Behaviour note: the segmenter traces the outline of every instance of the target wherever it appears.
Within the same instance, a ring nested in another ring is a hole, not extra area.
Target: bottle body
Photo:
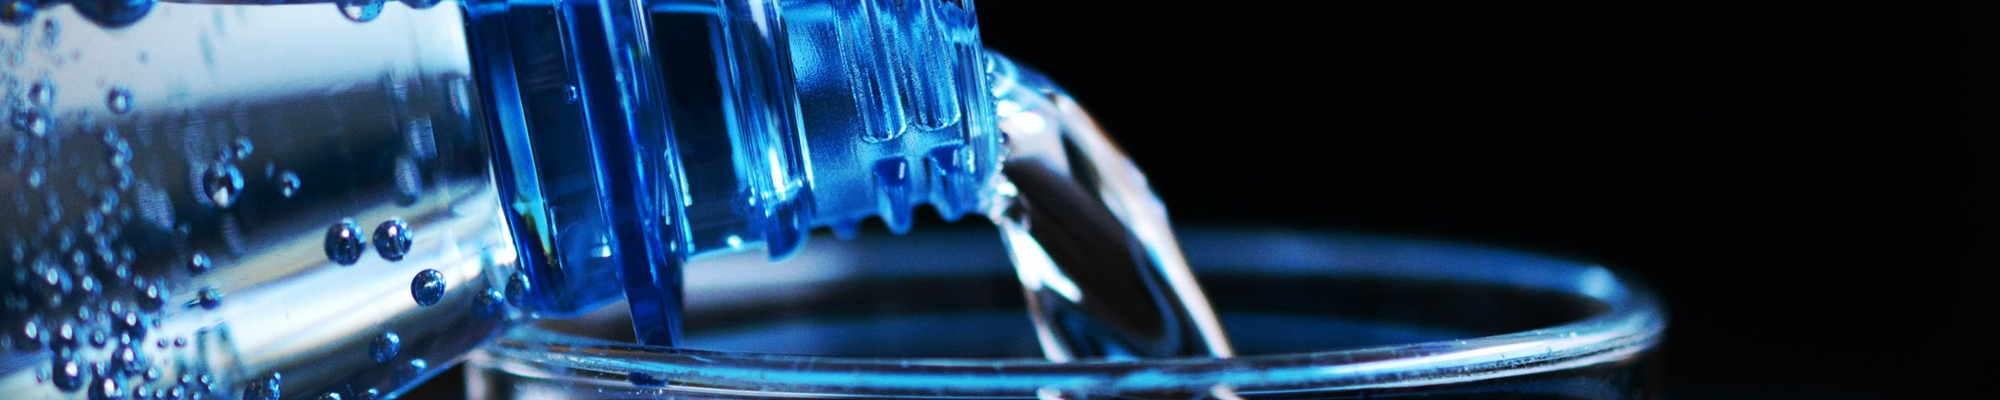
[[[930,203],[950,218],[975,212],[998,165],[999,139],[991,129],[970,2],[724,1],[501,1],[248,5],[138,2],[143,8],[46,7],[3,30],[8,106],[0,233],[5,235],[0,388],[24,398],[375,398],[395,396],[523,317],[562,317],[627,299],[643,342],[671,345],[678,318],[680,264],[699,254],[765,247],[774,258],[786,255],[816,226],[850,232],[862,218],[881,216],[896,230],[908,230],[912,209]]]
[[[13,63],[7,66],[10,127],[2,134],[6,214],[0,224],[7,246],[0,282],[7,350],[0,358],[0,386],[13,398],[255,398],[386,397],[442,369],[508,323],[504,287],[518,260],[493,175],[488,140],[458,9],[450,3],[420,10],[397,4],[358,24],[325,5],[227,6],[164,3],[154,5],[148,17],[118,29],[99,29],[73,10],[47,7],[33,23],[5,29]],[[308,43],[316,51],[287,51]]]

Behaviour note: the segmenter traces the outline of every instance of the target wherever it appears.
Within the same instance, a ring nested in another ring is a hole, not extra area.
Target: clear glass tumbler
[[[756,256],[727,256],[696,261],[689,269],[687,345],[680,349],[634,345],[618,306],[581,320],[545,321],[513,332],[471,356],[468,390],[474,399],[798,399],[803,398],[1242,399],[1646,399],[1658,397],[1659,376],[1648,352],[1661,340],[1665,313],[1651,293],[1599,266],[1509,250],[1434,241],[1280,230],[1234,228],[1182,230],[1185,248],[1240,355],[1233,358],[1189,358],[1055,363],[1043,360],[1007,258],[992,234],[977,231],[813,242],[803,256],[774,265]]]

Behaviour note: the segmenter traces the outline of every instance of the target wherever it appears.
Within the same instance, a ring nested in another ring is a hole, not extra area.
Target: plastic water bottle
[[[945,218],[1000,216],[1011,194],[1001,173],[1004,150],[994,100],[1056,93],[994,83],[995,58],[982,51],[971,0],[404,1],[344,0],[334,3],[114,0],[0,0],[0,84],[6,125],[0,132],[0,272],[0,387],[8,398],[280,398],[369,399],[395,396],[522,318],[571,316],[625,299],[641,342],[671,346],[679,333],[680,266],[693,256],[761,247],[775,258],[794,252],[817,226],[850,236],[862,219],[878,218],[897,233],[910,229],[914,208],[928,204]]]

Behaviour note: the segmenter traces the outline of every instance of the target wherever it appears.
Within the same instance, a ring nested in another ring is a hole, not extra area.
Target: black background
[[[1968,50],[1996,49],[1990,24],[2000,22],[1992,4],[1788,2],[1210,2],[1197,6],[1159,2],[1014,0],[978,3],[987,45],[1042,70],[1069,89],[1136,158],[1180,224],[1245,222],[1402,234],[1500,244],[1597,260],[1652,283],[1670,303],[1671,325],[1663,352],[1669,394],[1676,398],[1910,398],[1965,389],[1964,379],[1996,372],[1990,337],[1968,331],[1992,319],[1993,249],[1993,125],[1972,125],[1973,84],[2000,71],[1969,65]]]
[[[1988,87],[2000,69],[1973,54],[2000,48],[1995,5],[1903,2],[1427,2],[1411,1],[1190,3],[1059,0],[990,0],[977,3],[986,44],[1061,81],[1139,163],[1180,224],[1246,223],[1398,234],[1497,244],[1600,261],[1655,285],[1670,306],[1671,326],[1661,354],[1670,399],[1958,398],[1996,369],[1991,335],[1973,329],[1994,319],[1996,221],[1994,122],[1972,109],[2000,109]],[[428,385],[425,392],[463,384],[448,378]]]

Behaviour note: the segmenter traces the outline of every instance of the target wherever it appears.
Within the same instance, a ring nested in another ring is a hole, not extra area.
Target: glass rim
[[[1578,320],[1530,330],[1464,339],[1219,358],[1199,357],[1134,360],[1080,360],[1064,363],[1025,358],[860,357],[778,354],[657,347],[573,335],[531,325],[514,330],[474,355],[475,363],[529,378],[600,381],[607,385],[629,385],[633,372],[652,377],[696,377],[685,382],[674,380],[673,391],[834,393],[869,396],[944,396],[1079,390],[1123,392],[1199,392],[1221,388],[1244,394],[1312,388],[1316,390],[1390,389],[1481,381],[1578,368],[1628,359],[1657,346],[1666,328],[1665,312],[1653,292],[1598,265],[1500,248],[1432,240],[1294,230],[1225,227],[1180,230],[1182,243],[1197,271],[1280,272],[1339,267],[1338,276],[1412,278],[1427,282],[1468,283],[1559,292],[1602,304],[1603,311]],[[946,249],[967,239],[918,234],[901,238],[903,247],[917,241],[925,249]],[[548,373],[550,369],[601,371],[604,375],[585,377]]]

